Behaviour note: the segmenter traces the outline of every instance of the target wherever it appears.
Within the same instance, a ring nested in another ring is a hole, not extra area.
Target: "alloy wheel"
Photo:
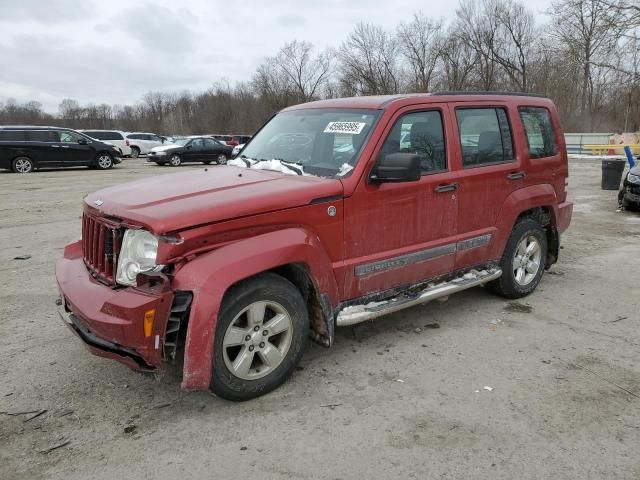
[[[103,154],[98,157],[98,164],[101,169],[110,169],[113,163],[112,159],[109,155],[105,154]]]
[[[17,158],[14,163],[15,171],[18,173],[28,173],[32,170],[33,166],[31,161],[27,158]]]
[[[229,325],[223,339],[223,358],[226,366],[233,375],[243,380],[253,380],[261,378],[272,372],[282,363],[291,345],[293,336],[293,325],[291,317],[283,306],[273,301],[259,301],[251,304],[242,310]]]
[[[222,165],[226,164],[227,160],[227,159],[226,155],[222,154],[219,154],[217,158],[217,163],[221,165]]]
[[[529,285],[534,279],[538,273],[541,267],[542,251],[541,245],[536,237],[532,235],[528,235],[520,241],[516,250],[512,263],[514,276],[515,280],[519,285],[524,286]]]
[[[177,155],[173,155],[172,157],[171,155],[170,162],[171,166],[177,167],[178,166],[181,164],[181,160],[179,156]]]

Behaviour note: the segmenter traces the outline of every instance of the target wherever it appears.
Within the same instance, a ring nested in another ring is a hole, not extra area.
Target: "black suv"
[[[109,169],[121,161],[120,153],[113,145],[99,141],[71,129],[53,127],[31,126],[0,126],[0,168],[9,169],[17,173],[27,173],[39,168],[49,168],[83,166],[102,169]]]

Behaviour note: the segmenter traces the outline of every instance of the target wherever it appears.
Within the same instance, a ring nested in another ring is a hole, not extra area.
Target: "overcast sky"
[[[310,41],[319,48],[339,45],[359,21],[393,28],[420,10],[433,17],[453,18],[458,2],[453,0],[208,0],[169,0],[147,1],[115,0],[0,0],[0,102],[12,98],[19,102],[38,100],[48,112],[55,113],[62,98],[73,98],[82,103],[135,103],[147,91],[205,90],[214,82],[222,80],[249,80],[263,57],[275,54],[283,43],[294,39]],[[530,0],[525,3],[540,15],[549,5],[551,0]]]

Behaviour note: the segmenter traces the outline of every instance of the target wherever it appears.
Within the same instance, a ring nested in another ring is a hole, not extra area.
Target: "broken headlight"
[[[162,265],[156,265],[156,260],[158,248],[158,238],[146,230],[132,230],[130,229],[125,232],[119,257],[117,269],[116,282],[122,285],[132,286],[136,286],[136,278],[139,273],[155,271],[162,268]]]
[[[640,176],[629,173],[627,177],[627,181],[631,183],[638,184],[640,184]]]

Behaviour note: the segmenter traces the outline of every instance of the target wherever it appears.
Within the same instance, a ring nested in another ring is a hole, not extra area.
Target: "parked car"
[[[573,204],[567,201],[568,163],[563,134],[555,107],[549,98],[511,94],[446,94],[338,98],[290,107],[275,115],[226,168],[188,171],[107,188],[84,197],[83,239],[67,246],[56,266],[60,315],[94,354],[117,360],[138,370],[156,371],[181,358],[183,389],[207,390],[230,400],[246,400],[274,390],[293,372],[306,347],[308,336],[326,347],[334,344],[336,327],[351,325],[484,284],[506,298],[519,298],[534,292],[546,269],[559,260],[560,236],[570,225]],[[408,130],[411,138],[401,147],[401,133]]]
[[[237,156],[245,145],[246,144],[240,144],[233,147],[231,158],[233,158],[237,157]]]
[[[214,134],[209,136],[213,138],[219,142],[225,145],[229,145],[232,147],[237,146],[238,142],[234,140],[233,136],[229,135],[224,135]]]
[[[29,173],[36,169],[48,168],[86,166],[102,169],[108,169],[121,162],[121,153],[115,146],[94,139],[74,130],[54,127],[32,126],[0,126],[0,168],[9,169],[16,173]]]
[[[621,198],[622,204],[625,209],[634,210],[640,210],[640,165],[632,168],[630,170],[627,174],[624,179],[621,193],[619,198]]]
[[[168,165],[176,167],[183,163],[194,162],[200,162],[207,164],[214,162],[218,164],[226,164],[227,160],[231,157],[232,147],[224,145],[209,137],[203,136],[194,136],[176,140],[175,144],[166,145],[152,148],[147,157],[147,161],[156,163],[159,165]]]
[[[152,148],[163,145],[166,143],[170,143],[163,137],[159,135],[151,133],[139,133],[135,132],[133,133],[128,133],[127,138],[129,142],[131,150],[131,157],[136,158],[140,155],[147,154]]]
[[[120,153],[120,156],[130,156],[132,152],[130,145],[125,132],[116,130],[78,130],[82,133],[94,139],[102,141],[116,146]]]

